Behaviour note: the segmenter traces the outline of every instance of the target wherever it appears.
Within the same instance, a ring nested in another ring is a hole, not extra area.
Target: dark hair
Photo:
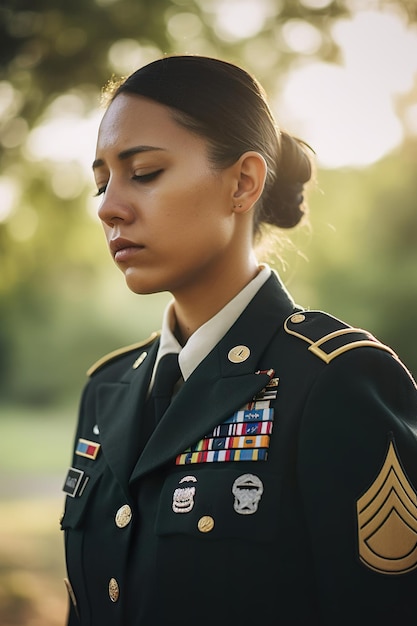
[[[226,167],[237,161],[245,151],[257,151],[265,158],[268,170],[264,191],[258,203],[254,221],[254,229],[256,234],[262,222],[285,228],[291,228],[299,223],[305,212],[303,185],[311,178],[312,166],[304,142],[278,129],[267,103],[264,91],[256,79],[237,66],[227,62],[207,57],[188,55],[184,56],[169,56],[155,61],[139,69],[117,86],[111,96],[111,101],[121,93],[126,93],[144,96],[173,109],[176,121],[190,130],[206,138],[210,146],[210,158],[216,166]]]

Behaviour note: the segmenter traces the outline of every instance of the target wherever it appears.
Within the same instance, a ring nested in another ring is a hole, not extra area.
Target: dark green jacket
[[[191,624],[202,626],[278,626],[409,625],[417,623],[417,389],[410,375],[390,350],[363,332],[352,332],[351,328],[324,313],[298,311],[274,275],[264,285],[234,325],[183,385],[154,432],[140,420],[159,341],[110,357],[94,370],[84,392],[75,443],[87,456],[74,455],[66,489],[70,491],[63,519],[70,595],[70,626],[172,626]],[[267,461],[234,461],[176,465],[174,460],[258,394],[270,380],[264,372],[272,368],[279,379],[277,398],[272,401],[274,420]],[[234,481],[250,473],[262,487],[257,510],[249,515],[235,509]],[[184,484],[192,489],[192,508],[182,513],[173,505],[175,494]],[[250,349],[249,358],[233,364],[227,356],[232,347],[244,345]]]

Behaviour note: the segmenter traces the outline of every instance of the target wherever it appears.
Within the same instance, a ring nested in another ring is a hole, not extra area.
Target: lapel
[[[158,467],[172,460],[189,446],[196,442],[230,416],[264,387],[270,378],[265,374],[256,374],[263,353],[286,319],[294,310],[294,303],[276,276],[272,274],[228,332],[196,369],[177,394],[148,441],[133,471],[130,482],[134,481]],[[234,346],[245,345],[250,349],[250,356],[244,362],[232,363],[228,358],[228,353]],[[273,364],[264,363],[265,368]]]
[[[140,437],[140,428],[139,409],[144,406],[159,343],[158,339],[147,350],[147,356],[141,365],[136,369],[130,368],[124,375],[121,380],[115,383],[102,383],[97,389],[97,423],[99,427],[102,447],[102,452],[113,472],[127,494],[128,490],[128,479],[137,460]]]

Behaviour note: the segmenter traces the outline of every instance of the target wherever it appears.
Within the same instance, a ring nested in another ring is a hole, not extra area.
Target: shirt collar
[[[173,334],[176,323],[173,302],[169,303],[164,312],[160,342],[154,369],[162,356],[170,352],[179,353],[179,363],[184,381],[188,379],[192,373],[226,333],[238,318],[272,273],[269,265],[263,264],[260,271],[254,279],[247,285],[227,304],[215,315],[191,335],[183,348]]]

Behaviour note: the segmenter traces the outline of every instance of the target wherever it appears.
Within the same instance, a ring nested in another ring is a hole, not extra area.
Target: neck
[[[237,267],[229,266],[220,273],[216,272],[197,283],[192,289],[185,292],[178,291],[173,294],[175,300],[174,307],[177,322],[176,337],[183,346],[190,336],[201,326],[214,316],[244,288],[259,272],[259,266],[253,253],[245,262]]]

